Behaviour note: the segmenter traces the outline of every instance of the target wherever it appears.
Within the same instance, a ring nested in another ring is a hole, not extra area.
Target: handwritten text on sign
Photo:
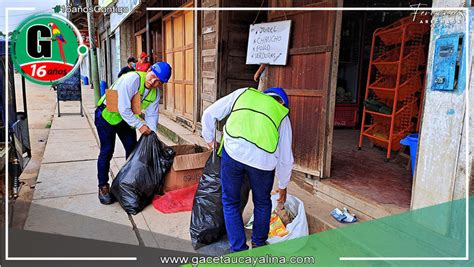
[[[246,64],[261,64],[263,63],[273,65],[286,65],[290,32],[291,20],[257,24],[250,26],[248,46],[247,53]]]

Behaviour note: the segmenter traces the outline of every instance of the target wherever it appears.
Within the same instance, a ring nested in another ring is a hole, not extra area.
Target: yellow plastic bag
[[[275,210],[273,213],[272,211],[270,222],[270,227],[268,236],[270,237],[277,236],[282,237],[287,235],[288,233],[285,226],[280,218],[276,213]]]

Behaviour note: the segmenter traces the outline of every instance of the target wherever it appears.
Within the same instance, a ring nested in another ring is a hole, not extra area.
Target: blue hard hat
[[[278,96],[283,102],[285,107],[288,108],[289,108],[289,99],[286,93],[283,88],[277,87],[271,87],[273,88],[269,88],[263,92],[266,93],[264,94]]]
[[[170,65],[166,62],[161,61],[163,62],[158,62],[152,65],[151,68],[151,69],[155,75],[159,78],[161,82],[166,83],[167,83],[171,75],[172,69]]]

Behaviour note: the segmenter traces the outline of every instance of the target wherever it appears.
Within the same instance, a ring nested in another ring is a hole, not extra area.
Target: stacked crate
[[[429,33],[430,28],[429,24],[420,23],[418,19],[414,22],[413,17],[406,17],[386,27],[377,29],[373,35],[370,62],[368,71],[367,88],[365,95],[365,101],[377,102],[386,107],[383,113],[369,106],[364,106],[359,144],[359,150],[362,146],[363,137],[368,138],[374,145],[387,149],[386,160],[390,159],[391,151],[396,151],[400,149],[400,140],[410,133],[417,130],[423,87],[424,74],[426,70],[426,37]]]

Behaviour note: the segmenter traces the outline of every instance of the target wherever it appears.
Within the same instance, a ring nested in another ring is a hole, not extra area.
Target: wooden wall
[[[200,37],[201,45],[200,63],[201,71],[201,75],[199,76],[201,88],[200,87],[201,97],[199,115],[199,120],[202,115],[202,111],[218,99],[217,90],[218,76],[217,78],[218,50],[218,39],[219,19],[217,11],[205,11],[200,12],[201,20],[201,33]],[[217,7],[220,0],[202,0],[202,7]]]
[[[120,57],[121,67],[126,66],[127,64],[127,59],[131,56],[135,56],[136,58],[135,47],[135,40],[133,24],[131,19],[126,19],[120,26]]]
[[[333,11],[271,11],[269,15],[269,21],[292,20],[288,60],[287,66],[269,66],[269,85],[283,87],[289,96],[290,100],[290,119],[292,123],[293,137],[293,150],[296,169],[321,178],[323,171],[323,163],[325,143],[327,139],[326,125],[330,90],[331,65],[333,56],[333,45],[337,12]],[[302,6],[296,1],[270,0],[270,5],[281,7]],[[319,7],[336,6],[337,1],[306,1],[305,6],[315,6]]]
[[[222,11],[219,15],[219,19],[221,27],[219,34],[219,51],[221,51],[219,59],[219,75],[218,92],[220,98],[239,88],[251,86],[257,88],[257,84],[252,78],[260,65],[246,65],[246,57],[248,41],[248,34],[250,25],[257,19],[256,23],[262,22],[266,22],[266,11],[248,11]],[[255,1],[251,0],[232,1],[228,0],[222,3],[223,6],[239,7],[250,6],[256,6]]]

